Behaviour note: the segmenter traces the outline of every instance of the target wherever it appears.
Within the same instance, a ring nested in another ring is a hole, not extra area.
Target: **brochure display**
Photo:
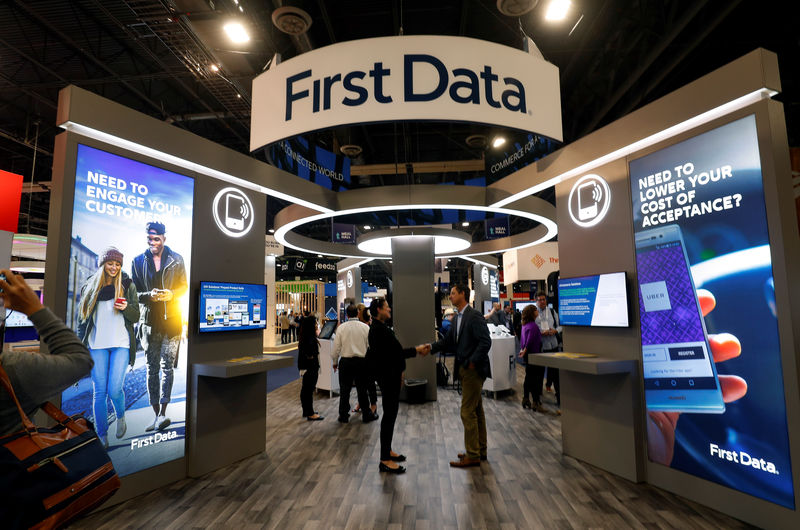
[[[647,413],[648,459],[789,508],[795,508],[774,284],[755,116],[750,115],[630,162],[641,331],[643,371]]]
[[[483,390],[496,393],[502,391],[512,388],[516,381],[515,345],[516,341],[515,337],[509,335],[505,336],[491,336],[492,345],[489,351],[489,356],[491,372],[491,377],[486,379],[483,386]]]
[[[62,393],[62,408],[67,415],[82,412],[93,422],[100,438],[107,441],[109,454],[119,475],[125,476],[184,456],[186,404],[186,362],[185,319],[188,314],[188,285],[190,272],[194,179],[84,145],[78,145],[72,230],[67,310],[67,322],[90,348],[94,364],[91,374]]]

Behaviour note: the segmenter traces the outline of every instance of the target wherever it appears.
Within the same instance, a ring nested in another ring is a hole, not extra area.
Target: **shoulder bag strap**
[[[16,405],[23,424],[26,430],[30,433],[36,432],[36,427],[25,413],[14,391],[7,373],[4,369],[1,362],[0,364],[0,383],[11,397]]]

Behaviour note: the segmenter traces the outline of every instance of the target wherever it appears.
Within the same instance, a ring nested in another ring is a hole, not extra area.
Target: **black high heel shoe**
[[[406,468],[402,466],[398,466],[397,468],[392,468],[386,465],[381,462],[380,464],[379,462],[379,471],[384,472],[395,474],[401,474],[405,472]]]
[[[306,417],[307,421],[321,421],[325,418],[324,417],[320,416],[318,416],[315,418],[311,416],[308,416]]]
[[[394,456],[390,456],[389,459],[395,462],[405,462],[406,460],[406,456],[401,454],[400,455]]]

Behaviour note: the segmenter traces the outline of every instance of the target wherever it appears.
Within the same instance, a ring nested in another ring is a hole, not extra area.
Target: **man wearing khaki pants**
[[[457,460],[450,462],[451,467],[464,467],[479,466],[481,460],[487,460],[487,432],[481,392],[485,379],[490,376],[490,363],[488,353],[491,346],[491,339],[486,322],[482,314],[469,306],[467,302],[470,294],[469,288],[460,284],[454,284],[450,292],[450,300],[457,311],[446,337],[430,346],[430,352],[455,352],[454,372],[456,377],[460,377],[462,384],[461,418],[464,426],[465,452],[459,454]]]

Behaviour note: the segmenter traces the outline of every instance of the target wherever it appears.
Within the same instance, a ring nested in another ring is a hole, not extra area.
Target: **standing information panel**
[[[647,412],[647,447],[650,460],[793,509],[794,497],[774,281],[755,115],[750,115],[630,162],[643,360],[643,373]]]
[[[91,374],[62,393],[62,409],[68,414],[86,412],[102,439],[107,441],[109,454],[120,477],[184,457],[186,405],[186,342],[184,332],[189,303],[188,288],[191,254],[194,179],[79,143],[77,150],[67,301],[67,322],[89,346],[94,364]],[[160,244],[160,270],[154,274],[149,273],[153,252],[159,253]],[[147,233],[147,224],[155,220],[164,226]],[[167,409],[158,423],[152,406]]]

